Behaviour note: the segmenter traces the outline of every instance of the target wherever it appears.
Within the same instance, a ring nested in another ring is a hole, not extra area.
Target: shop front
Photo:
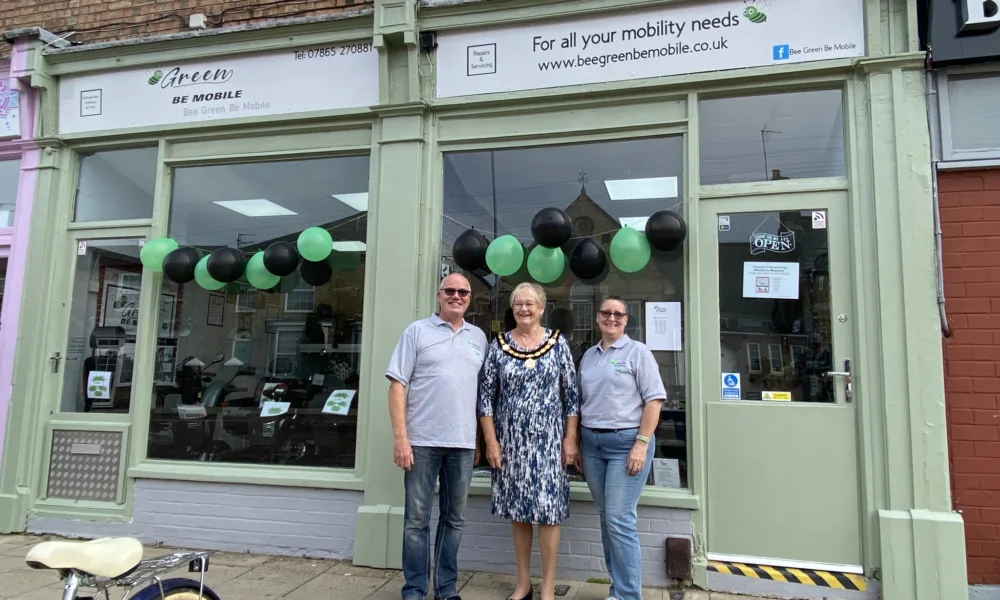
[[[8,59],[0,62],[0,307],[0,417],[0,456],[2,456],[11,390],[23,282],[28,242],[27,238],[41,149],[34,142],[36,96],[24,71],[28,58],[28,45],[22,42],[12,44]]]
[[[89,47],[34,46],[35,85],[44,85],[41,127],[56,143],[31,232],[39,250],[31,253],[24,324],[38,335],[21,338],[7,449],[0,482],[1,529],[83,535],[128,534],[171,544],[352,559],[356,565],[398,568],[402,528],[402,477],[392,464],[384,366],[404,326],[434,309],[434,291],[442,275],[462,270],[474,285],[468,320],[490,334],[502,331],[513,285],[526,280],[545,282],[547,326],[560,329],[578,355],[597,341],[596,312],[604,295],[622,296],[628,309],[628,334],[653,349],[668,395],[656,434],[656,461],[638,511],[646,583],[659,586],[681,579],[714,589],[785,593],[830,586],[858,596],[954,598],[965,589],[962,521],[950,511],[941,377],[935,363],[934,242],[925,148],[922,60],[908,27],[911,10],[888,0],[831,8],[824,2],[599,2],[525,6],[502,3],[377,2],[373,11],[262,29]],[[481,464],[466,519],[462,568],[511,572],[514,560],[506,525],[489,516],[489,471]],[[582,474],[572,471],[572,516],[563,529],[559,575],[585,579],[603,574],[598,519]],[[557,249],[535,244],[531,221],[546,208],[565,214],[571,239]],[[505,264],[468,257],[468,240],[508,246]],[[323,252],[314,256],[309,237],[316,227],[330,235]],[[156,261],[145,260],[165,237],[178,247]],[[258,278],[257,255],[275,280]]]

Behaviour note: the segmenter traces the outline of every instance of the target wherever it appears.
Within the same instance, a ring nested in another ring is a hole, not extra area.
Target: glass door
[[[703,269],[703,297],[714,298],[718,312],[706,311],[709,332],[718,324],[719,364],[708,368],[712,381],[707,381],[709,554],[787,560],[830,565],[859,565],[861,561],[855,408],[856,401],[851,384],[854,316],[849,268],[849,231],[845,193],[810,193],[704,201],[699,232],[713,243],[701,246],[712,264]]]

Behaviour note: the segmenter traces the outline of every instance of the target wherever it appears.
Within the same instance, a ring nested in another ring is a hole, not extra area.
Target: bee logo
[[[747,5],[744,11],[744,15],[751,23],[765,23],[767,19],[766,11],[771,7],[763,0],[744,0],[744,3]]]
[[[156,85],[161,79],[163,75],[161,70],[157,70],[149,77],[148,82],[149,85]]]

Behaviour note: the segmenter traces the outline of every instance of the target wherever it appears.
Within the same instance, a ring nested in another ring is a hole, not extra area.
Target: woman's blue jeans
[[[598,433],[583,427],[581,435],[581,446],[583,470],[600,518],[604,554],[611,581],[609,596],[621,600],[642,600],[641,583],[642,564],[640,544],[636,527],[638,502],[648,477],[655,449],[655,440],[651,439],[647,449],[645,464],[638,474],[628,475],[627,460],[638,432],[637,428],[605,433]]]

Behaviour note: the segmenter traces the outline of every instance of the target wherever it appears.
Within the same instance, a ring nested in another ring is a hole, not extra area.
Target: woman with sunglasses
[[[657,363],[648,347],[624,334],[628,318],[626,304],[618,296],[609,296],[602,303],[597,319],[601,334],[601,342],[587,350],[580,363],[579,376],[581,391],[581,456],[582,468],[600,518],[603,547],[611,582],[609,597],[619,600],[641,600],[641,552],[636,526],[638,501],[649,474],[654,453],[654,434],[666,394]]]
[[[556,567],[560,534],[559,524],[569,516],[569,486],[565,467],[576,462],[579,400],[575,370],[570,350],[560,331],[543,328],[540,323],[546,304],[545,292],[537,284],[521,283],[513,290],[510,301],[516,323],[515,328],[499,335],[489,347],[480,375],[479,394],[479,414],[486,443],[486,457],[492,469],[492,515],[512,521],[512,532],[517,568],[517,583],[508,600],[530,600],[532,596],[530,573],[533,526],[537,524],[542,563],[541,600],[554,600]]]

